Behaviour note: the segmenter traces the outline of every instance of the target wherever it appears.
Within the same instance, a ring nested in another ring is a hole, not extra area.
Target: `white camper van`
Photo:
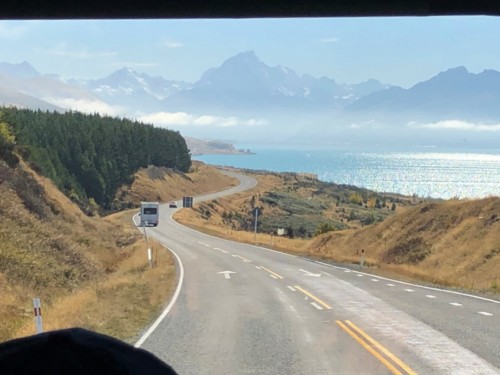
[[[140,215],[140,226],[157,226],[159,222],[159,202],[141,202]]]

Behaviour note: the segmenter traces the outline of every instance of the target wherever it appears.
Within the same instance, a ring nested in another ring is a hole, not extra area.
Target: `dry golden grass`
[[[212,207],[208,206],[208,202],[200,204],[192,210],[183,210],[178,212],[175,217],[179,222],[209,234],[247,243],[254,243],[280,250],[340,262],[359,264],[362,249],[365,255],[365,264],[369,266],[372,272],[414,280],[419,280],[449,286],[495,293],[500,293],[500,198],[465,201],[452,200],[439,203],[435,202],[408,207],[398,206],[397,213],[379,224],[362,228],[328,233],[315,237],[310,240],[272,237],[267,234],[258,234],[255,241],[253,232],[239,231],[229,228],[222,218],[222,212],[249,210],[251,197],[283,186],[283,180],[273,174],[265,175],[251,175],[260,182],[255,189],[212,202]],[[211,211],[209,217],[201,214],[199,207]],[[307,196],[308,192],[304,189],[300,194]]]
[[[44,193],[40,205],[50,205],[49,217],[41,219],[27,210],[13,189],[9,188],[8,183],[0,184],[0,212],[2,220],[0,231],[0,341],[32,334],[35,328],[33,318],[32,297],[41,297],[44,329],[49,330],[78,326],[104,333],[129,341],[136,339],[139,332],[152,321],[169,298],[174,288],[176,276],[175,264],[170,253],[155,242],[151,242],[155,267],[149,268],[147,258],[147,246],[141,234],[132,224],[132,216],[136,210],[120,212],[103,218],[86,216],[76,205],[57,189],[49,179],[37,175],[21,162],[21,168],[29,173],[43,188]],[[237,180],[221,174],[214,168],[195,161],[192,173],[182,174],[163,168],[151,168],[140,171],[131,187],[124,187],[119,194],[126,203],[135,206],[142,200],[154,200],[167,201],[186,195],[205,193],[224,189],[237,184]]]
[[[359,262],[359,252],[364,248],[367,263],[384,270],[409,277],[449,286],[488,291],[498,293],[500,280],[500,221],[497,216],[500,212],[500,198],[487,198],[487,199],[467,201],[449,201],[441,203],[428,203],[407,210],[388,219],[380,224],[357,231],[347,231],[343,233],[328,233],[314,240],[310,247],[310,255],[346,262]],[[411,260],[398,265],[398,259],[392,259],[391,254],[398,249],[403,252],[423,251],[427,254],[422,259],[413,261],[406,256],[401,259]],[[409,245],[411,239],[418,239],[418,248]]]
[[[213,167],[197,161],[193,161],[191,172],[186,174],[172,171],[171,169],[154,167],[139,171],[135,176],[133,184],[129,187],[125,186],[118,191],[117,195],[121,202],[129,203],[132,206],[136,206],[142,201],[153,201],[166,202],[179,199],[186,195],[196,195],[204,193],[219,191],[238,184],[238,180],[220,173]]]
[[[17,193],[5,183],[0,183],[0,331],[0,341],[33,333],[32,297],[41,296],[45,329],[81,326],[131,341],[153,319],[174,288],[176,274],[173,260],[169,252],[154,243],[157,267],[149,270],[146,257],[146,245],[139,232],[131,225],[132,210],[111,215],[105,218],[87,217],[48,180],[30,172],[43,188],[52,213],[43,220],[26,209]],[[370,271],[447,285],[499,293],[500,283],[500,197],[474,201],[450,201],[442,203],[428,203],[410,208],[398,209],[398,213],[378,225],[340,232],[330,232],[310,240],[271,237],[267,234],[258,234],[255,240],[253,232],[235,231],[222,220],[222,212],[249,210],[252,197],[258,201],[260,194],[282,186],[283,180],[278,176],[257,174],[259,184],[252,190],[212,202],[211,215],[203,217],[199,210],[181,210],[176,215],[177,220],[204,232],[247,243],[253,243],[283,251],[343,262],[358,263],[361,248],[365,250],[367,264],[373,266]],[[194,163],[194,172],[184,175],[166,170],[152,169],[139,172],[133,185],[120,191],[121,198],[133,206],[143,200],[168,201],[182,196],[219,190],[235,185],[236,181],[201,163]],[[304,189],[300,194],[307,196],[308,192]]]
[[[138,332],[154,319],[172,291],[175,284],[175,268],[173,260],[169,252],[158,244],[152,243],[155,262],[154,268],[149,268],[147,257],[145,240],[142,240],[123,250],[122,257],[124,258],[116,272],[101,280],[96,280],[85,287],[62,297],[47,306],[43,306],[44,330],[50,330],[78,326],[87,328],[129,341],[133,341],[136,337]],[[31,322],[22,327],[17,333],[20,336],[32,334],[34,328]]]
[[[176,272],[170,252],[153,243],[153,248],[157,267],[148,269],[146,245],[139,231],[131,225],[132,212],[120,213],[113,219],[86,216],[47,179],[36,175],[21,163],[21,168],[28,171],[43,188],[44,193],[39,203],[41,207],[48,202],[55,213],[44,219],[39,218],[25,208],[23,203],[7,180],[0,185],[0,211],[2,222],[0,229],[0,341],[34,333],[32,297],[41,297],[45,330],[79,326],[109,334],[122,339],[132,340],[154,317],[167,300],[175,283]]]
[[[250,201],[253,196],[257,198],[265,192],[272,190],[282,184],[282,180],[278,175],[272,174],[252,174],[251,176],[257,179],[258,183],[255,187],[249,190],[223,198],[217,199],[213,209],[211,209],[212,214],[209,219],[203,218],[199,211],[192,209],[186,209],[178,211],[174,216],[177,221],[201,232],[245,243],[255,244],[271,248],[301,254],[306,254],[308,241],[303,239],[291,239],[283,237],[273,236],[263,233],[257,233],[256,238],[253,232],[235,230],[227,226],[224,222],[221,215],[224,211],[229,212],[233,211],[250,210]],[[209,209],[202,202],[201,206]],[[195,205],[196,209],[200,205]],[[266,208],[266,210],[271,210],[271,208]]]

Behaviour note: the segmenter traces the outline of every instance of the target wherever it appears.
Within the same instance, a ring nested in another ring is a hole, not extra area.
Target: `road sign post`
[[[193,200],[194,200],[192,196],[184,196],[182,200],[183,202],[183,207],[186,208],[192,208],[193,206]]]

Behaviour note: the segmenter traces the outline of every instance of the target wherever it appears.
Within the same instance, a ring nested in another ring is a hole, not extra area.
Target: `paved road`
[[[182,272],[174,301],[150,330],[137,344],[170,364],[181,374],[478,374],[500,374],[500,302],[395,281],[340,267],[324,264],[258,247],[220,239],[202,234],[174,222],[171,217],[175,209],[161,208],[161,223],[157,229],[148,229],[148,234],[175,252]],[[240,175],[241,185],[224,192],[210,195],[209,199],[255,186],[254,179]]]

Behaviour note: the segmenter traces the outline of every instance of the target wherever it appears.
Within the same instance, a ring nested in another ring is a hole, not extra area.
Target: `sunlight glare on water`
[[[245,168],[275,171],[306,172],[316,174],[320,180],[363,187],[382,192],[391,192],[409,195],[415,194],[421,197],[447,198],[480,198],[494,195],[500,197],[500,154],[453,153],[385,152],[359,152],[320,150],[258,150],[255,155],[209,155],[193,157],[207,163]]]

